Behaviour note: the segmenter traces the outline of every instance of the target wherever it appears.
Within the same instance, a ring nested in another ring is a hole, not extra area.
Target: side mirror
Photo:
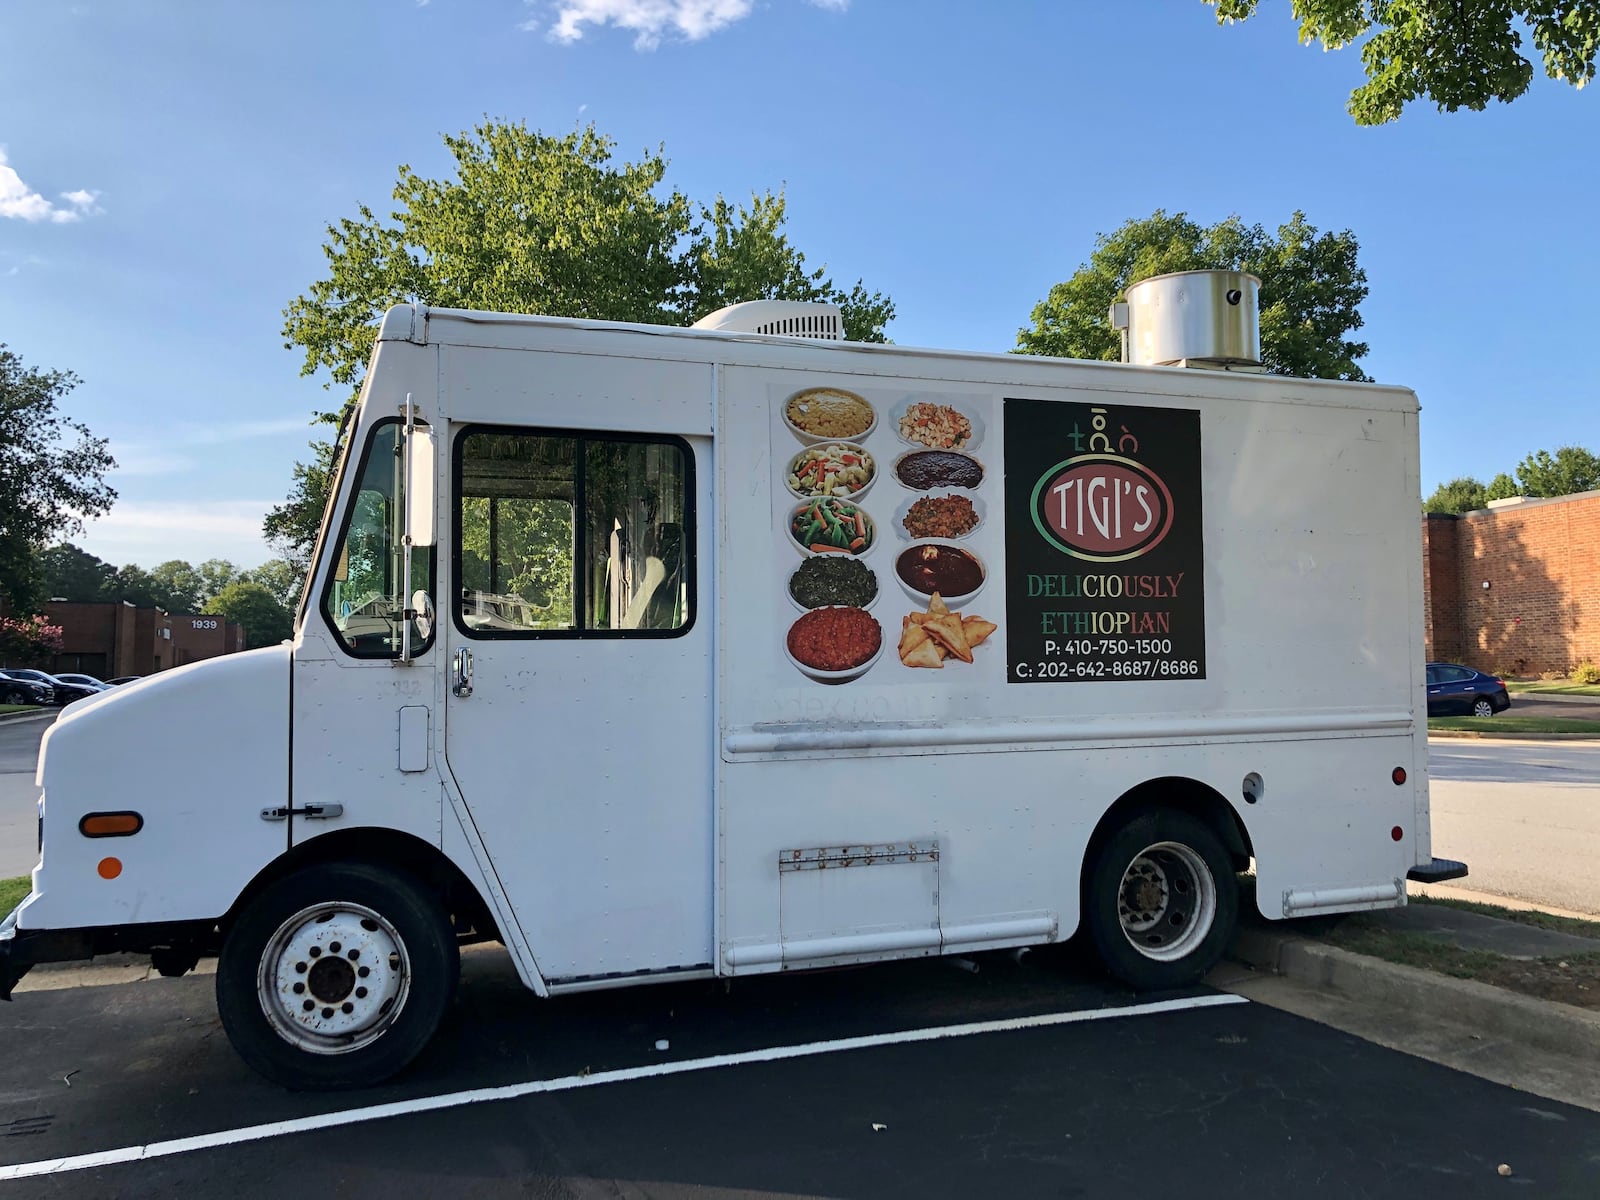
[[[406,493],[405,532],[413,547],[429,547],[435,543],[435,439],[431,427],[419,426],[413,428],[407,440],[405,489]]]
[[[413,594],[410,607],[414,614],[413,618],[420,640],[426,642],[432,633],[434,623],[435,613],[429,592],[424,589],[418,589]]]

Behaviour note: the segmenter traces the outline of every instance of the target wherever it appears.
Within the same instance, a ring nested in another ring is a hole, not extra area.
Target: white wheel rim
[[[258,966],[257,990],[262,1009],[275,1032],[288,1043],[310,1053],[329,1055],[346,1053],[364,1048],[383,1035],[404,1009],[412,976],[405,944],[391,923],[375,911],[351,902],[333,901],[310,906],[288,918],[269,939]]]
[[[1215,922],[1217,902],[1216,882],[1204,860],[1192,848],[1177,842],[1160,842],[1147,847],[1132,858],[1119,883],[1117,897],[1119,923],[1128,942],[1144,957],[1159,962],[1175,961],[1192,952],[1205,938]]]
[[[1493,715],[1493,708],[1491,702],[1485,700],[1481,700],[1476,703],[1474,707],[1476,716],[1485,717]]]

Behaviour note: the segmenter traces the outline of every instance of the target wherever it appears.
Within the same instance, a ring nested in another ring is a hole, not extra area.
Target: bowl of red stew
[[[865,609],[845,606],[828,606],[807,611],[790,626],[785,639],[785,655],[801,673],[818,682],[841,683],[860,677],[875,664],[883,652],[884,642],[882,627]]]
[[[970,550],[951,540],[941,539],[925,539],[914,542],[898,554],[895,561],[895,574],[903,589],[913,598],[925,603],[936,591],[952,610],[957,609],[977,594],[986,583],[987,571],[982,559]]]

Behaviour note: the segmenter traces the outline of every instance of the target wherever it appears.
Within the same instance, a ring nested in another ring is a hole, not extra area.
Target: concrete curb
[[[1593,741],[1600,740],[1600,734],[1586,733],[1551,733],[1503,732],[1466,730],[1437,730],[1429,729],[1427,735],[1430,739],[1507,740],[1535,742],[1558,741]]]
[[[1583,1055],[1600,1060],[1600,1014],[1552,1001],[1544,1001],[1475,981],[1458,979],[1320,944],[1297,936],[1249,928],[1241,930],[1230,949],[1229,957],[1259,970],[1272,972],[1303,985],[1401,1009],[1428,1020],[1468,1026],[1477,1032],[1562,1055]]]
[[[57,715],[60,710],[52,708],[40,708],[40,709],[21,712],[0,714],[0,724],[14,723],[34,720],[38,720]]]

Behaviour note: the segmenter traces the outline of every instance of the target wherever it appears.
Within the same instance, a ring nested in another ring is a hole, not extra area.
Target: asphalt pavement
[[[39,790],[34,783],[40,741],[58,713],[50,712],[42,716],[9,719],[0,723],[0,879],[28,874],[37,862],[37,799]]]
[[[502,952],[471,954],[460,996],[441,1036],[397,1083],[353,1096],[284,1093],[251,1075],[233,1055],[217,1025],[208,981],[194,977],[21,996],[0,1013],[0,1164],[29,1164],[30,1178],[0,1179],[0,1197],[283,1196],[789,1197],[1093,1196],[1115,1194],[1477,1197],[1522,1184],[1545,1196],[1591,1196],[1600,1158],[1600,1115],[1483,1081],[1271,1009],[1198,990],[1162,997],[1164,1010],[1107,983],[1069,953],[978,956],[976,974],[937,960],[722,983],[683,983],[541,1001],[522,989]],[[1071,1021],[922,1040],[892,1040],[909,1032],[1059,1015]],[[74,1160],[70,1157],[144,1146],[142,1161]],[[505,1100],[467,1090],[510,1086],[540,1088]],[[874,1034],[890,1039],[853,1047],[826,1043]]]
[[[1497,740],[1436,739],[1430,743],[1430,798],[1433,854],[1467,862],[1471,873],[1462,884],[1477,892],[1600,915],[1600,873],[1592,865],[1600,860],[1600,742],[1546,742]]]

